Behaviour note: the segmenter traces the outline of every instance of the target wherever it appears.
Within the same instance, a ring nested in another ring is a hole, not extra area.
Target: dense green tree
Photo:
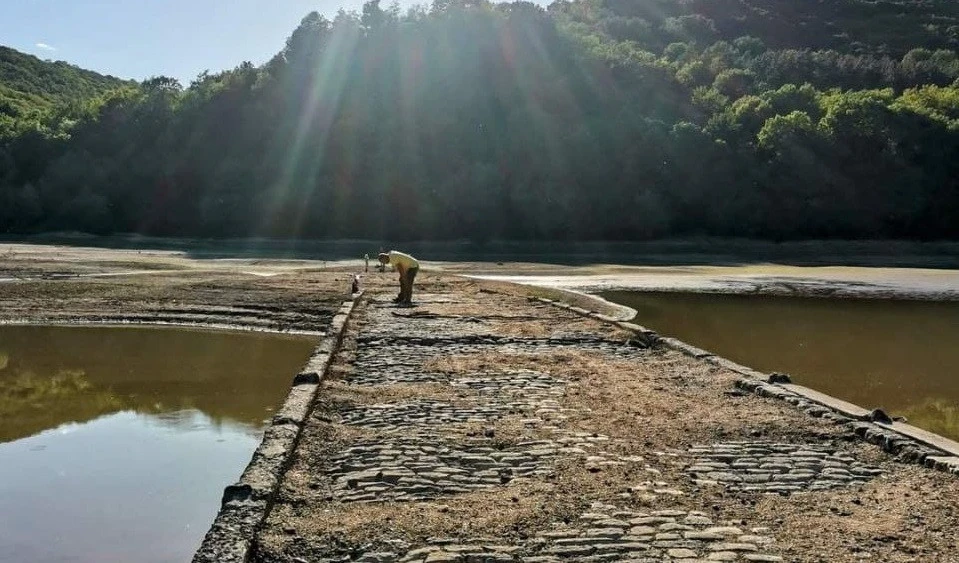
[[[306,15],[277,55],[260,67],[247,63],[223,72],[201,74],[187,86],[165,76],[134,84],[0,50],[0,232],[71,230],[181,236],[366,237],[400,239],[630,239],[695,234],[788,238],[819,237],[959,237],[959,63],[956,52],[959,11],[954,3],[850,0],[799,4],[791,0],[581,0],[556,2],[546,10],[527,2],[496,4],[481,0],[442,0],[407,11],[372,0],[357,13],[341,11],[331,20],[314,13]]]

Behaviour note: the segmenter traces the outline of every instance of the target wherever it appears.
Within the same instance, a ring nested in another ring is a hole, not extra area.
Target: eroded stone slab
[[[383,557],[381,549],[358,555],[360,561],[396,561],[404,563],[449,562],[511,562],[544,563],[568,561],[597,562],[616,562],[753,561],[779,562],[784,560],[777,553],[775,540],[764,527],[747,528],[729,522],[717,521],[703,512],[670,509],[645,512],[623,509],[613,505],[596,502],[576,520],[567,524],[555,524],[528,538],[519,541],[502,538],[478,537],[431,538],[421,545],[407,545],[407,549],[392,551],[389,557]]]
[[[444,441],[437,433],[419,432],[404,436],[399,436],[386,440],[358,441],[330,460],[330,467],[326,474],[332,479],[333,496],[341,502],[376,502],[429,500],[504,485],[516,478],[541,475],[549,471],[550,463],[559,452],[559,444],[549,441],[536,441],[499,449],[486,442],[463,444]]]
[[[754,441],[738,441],[694,446],[687,452],[693,460],[686,470],[699,484],[721,484],[732,490],[752,492],[767,492],[785,494],[802,491],[825,490],[863,483],[881,474],[881,470],[857,460],[852,456],[828,445]]]

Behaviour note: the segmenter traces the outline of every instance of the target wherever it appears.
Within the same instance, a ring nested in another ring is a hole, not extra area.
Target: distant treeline
[[[495,4],[470,0],[436,0],[431,7],[401,11],[369,1],[360,13],[341,12],[332,22],[314,13],[306,16],[280,53],[260,68],[247,64],[223,73],[202,75],[185,88],[169,77],[113,86],[84,99],[3,113],[6,72],[0,76],[0,232],[24,233],[59,230],[215,237],[260,236],[321,238],[631,240],[680,235],[741,236],[772,239],[825,238],[958,238],[959,222],[959,3],[932,0],[797,2],[793,0],[582,0],[554,3],[547,11],[529,3]]]

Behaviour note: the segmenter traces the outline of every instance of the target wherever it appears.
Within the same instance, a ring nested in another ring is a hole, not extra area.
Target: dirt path
[[[355,323],[307,425],[267,525],[256,538],[256,562],[633,561],[835,561],[958,562],[959,478],[897,461],[857,439],[846,425],[810,416],[785,403],[735,391],[736,374],[665,349],[645,349],[620,330],[527,299],[519,289],[491,291],[481,283],[426,274],[414,309],[395,308],[382,291],[360,306]]]

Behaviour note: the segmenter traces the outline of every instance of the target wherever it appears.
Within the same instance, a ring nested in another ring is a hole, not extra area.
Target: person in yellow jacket
[[[413,282],[418,271],[419,267],[419,262],[413,257],[404,253],[393,250],[387,253],[380,253],[378,258],[380,263],[384,265],[388,264],[393,266],[399,274],[400,288],[400,292],[394,302],[399,304],[408,305],[412,305],[412,298]]]

